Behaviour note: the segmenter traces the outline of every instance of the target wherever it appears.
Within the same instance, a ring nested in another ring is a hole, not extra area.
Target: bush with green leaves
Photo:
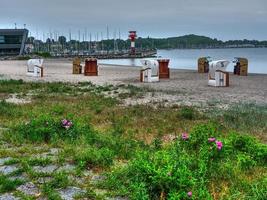
[[[45,58],[49,58],[52,57],[50,53],[48,52],[34,52],[35,55]]]
[[[255,167],[267,167],[263,159],[267,157],[267,146],[262,144],[248,136],[235,134],[235,136],[231,135],[227,137],[220,134],[217,128],[210,124],[206,125],[199,125],[195,127],[187,137],[178,138],[176,142],[160,150],[154,149],[150,151],[141,151],[135,159],[131,160],[128,166],[121,168],[115,168],[112,172],[108,174],[108,178],[103,184],[104,187],[115,189],[121,194],[128,196],[132,199],[214,199],[210,190],[210,185],[212,182],[225,181],[231,184],[236,184],[235,180],[240,180],[240,174],[248,172]],[[242,187],[250,187],[250,182],[244,182]],[[262,193],[257,194],[257,191],[252,195],[261,197]],[[243,142],[242,147],[237,145]],[[264,187],[267,187],[266,182]]]
[[[65,172],[57,172],[59,173],[55,173],[52,180],[48,183],[47,184],[52,188],[66,188],[68,185],[69,187],[70,181],[68,177],[68,173],[67,175]]]
[[[3,193],[10,192],[16,189],[18,186],[23,184],[25,182],[19,179],[10,180],[12,179],[10,179],[6,176],[0,174],[0,194]]]
[[[19,140],[22,141],[25,139],[28,140],[32,142],[44,142],[48,143],[52,141],[63,140],[70,140],[72,141],[76,139],[85,134],[89,133],[93,131],[89,125],[83,125],[78,122],[79,121],[74,121],[72,122],[72,126],[68,128],[62,126],[62,123],[60,118],[53,118],[52,116],[46,115],[41,115],[40,117],[34,118],[28,122],[26,123],[20,124],[16,126],[10,131],[13,132],[9,135],[16,135],[17,139],[21,139]]]
[[[26,92],[30,90],[38,89],[44,85],[45,84],[33,82],[27,82],[27,83],[20,79],[19,80],[15,80],[11,79],[12,80],[7,80],[3,79],[5,80],[0,80],[0,93],[7,93],[5,94],[17,93]]]
[[[42,185],[42,193],[47,196],[48,199],[59,200],[61,200],[62,199],[56,189],[63,189],[70,185],[70,181],[67,174],[64,172],[59,172],[54,174],[52,180],[47,182]]]
[[[190,107],[183,107],[178,114],[178,118],[180,118],[188,120],[192,120],[197,117],[197,113],[196,110]]]
[[[13,103],[8,103],[8,102],[4,100],[0,100],[0,116],[12,117],[16,117],[21,115],[20,108],[20,106],[12,104]]]
[[[75,152],[74,158],[75,162],[79,165],[80,168],[88,168],[97,167],[107,167],[113,164],[114,152],[110,150],[107,148],[102,148],[98,149],[96,148],[88,147],[88,148]]]

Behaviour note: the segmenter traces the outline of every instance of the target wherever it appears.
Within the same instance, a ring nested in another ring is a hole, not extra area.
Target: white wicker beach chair
[[[218,61],[213,61],[210,63],[209,72],[209,78],[208,85],[218,87],[228,87],[229,85],[229,73],[225,71],[230,62],[226,60],[216,60]]]
[[[142,65],[143,65],[140,72],[140,81],[143,82],[147,82],[149,83],[154,82],[158,82],[159,80],[159,64],[157,60],[145,59],[146,60],[141,60]]]
[[[28,59],[27,66],[27,74],[28,76],[39,77],[43,77],[43,61],[45,60],[41,59],[30,59],[29,61]]]

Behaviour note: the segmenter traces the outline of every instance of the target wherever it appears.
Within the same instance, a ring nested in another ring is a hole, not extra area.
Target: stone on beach
[[[5,175],[11,174],[12,173],[18,170],[19,168],[18,169],[17,165],[11,165],[9,166],[0,166],[0,173],[4,174]]]
[[[12,195],[14,194],[2,194],[4,195],[0,195],[0,200],[18,200],[20,199],[14,196]]]
[[[14,158],[8,157],[4,157],[6,158],[0,158],[0,166],[5,164],[5,162],[7,162],[13,159]]]
[[[75,196],[80,195],[86,192],[85,191],[85,190],[80,189],[82,188],[72,187],[67,187],[67,188],[60,190],[59,189],[59,193],[62,199],[65,200],[71,200],[75,199]]]
[[[25,183],[25,184],[18,187],[17,190],[25,194],[26,195],[34,196],[38,196],[40,194],[40,190],[31,182],[27,183]]]
[[[58,172],[65,171],[66,172],[70,172],[75,170],[76,166],[74,166],[76,165],[66,164],[62,166],[57,169]]]
[[[44,167],[42,166],[34,166],[33,169],[35,172],[42,173],[52,173],[59,167],[55,165],[49,165],[45,166]]]

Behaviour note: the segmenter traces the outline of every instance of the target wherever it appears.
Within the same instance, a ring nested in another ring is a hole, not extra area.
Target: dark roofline
[[[0,31],[22,31],[27,30],[28,32],[28,29],[0,29]]]
[[[30,31],[27,29],[0,29],[0,34],[12,34],[10,35],[15,34],[22,34],[27,33]]]

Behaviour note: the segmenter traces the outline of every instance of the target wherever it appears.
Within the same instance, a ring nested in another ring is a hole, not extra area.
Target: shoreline
[[[13,79],[17,80],[21,79],[27,82],[67,82],[71,83],[86,82],[91,82],[97,85],[122,85],[120,84],[131,85],[148,90],[142,98],[138,99],[130,99],[126,100],[128,105],[143,104],[151,104],[163,102],[167,105],[194,105],[198,106],[216,103],[223,107],[233,103],[246,102],[254,102],[258,104],[267,104],[267,74],[250,74],[247,76],[237,76],[230,73],[230,87],[221,88],[208,86],[208,81],[207,74],[199,74],[196,70],[180,69],[170,69],[170,79],[163,79],[156,83],[142,83],[139,81],[140,75],[140,68],[134,66],[114,65],[99,64],[99,76],[84,76],[83,74],[75,75],[72,74],[72,61],[64,59],[65,60],[51,60],[47,59],[44,63],[44,78],[37,78],[26,76],[26,61],[0,61],[0,79]]]
[[[131,68],[129,67],[135,68],[139,68],[143,67],[141,65],[139,66],[129,65],[113,64],[99,63],[99,65],[107,67],[111,66],[112,67],[120,67]],[[182,71],[195,72],[199,71],[197,69],[193,69],[179,68],[170,67],[170,70],[177,71]],[[267,75],[267,73],[255,73],[252,72],[248,73],[248,75]],[[230,74],[234,74],[233,73],[232,71],[226,71],[229,72]]]

